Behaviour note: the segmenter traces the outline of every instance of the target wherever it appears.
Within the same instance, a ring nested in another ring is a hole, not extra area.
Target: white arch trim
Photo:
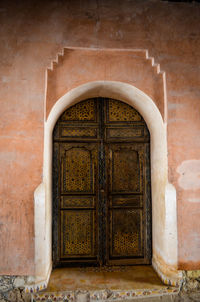
[[[151,98],[140,90],[133,86],[122,82],[110,81],[96,81],[84,84],[73,89],[68,92],[57,101],[53,107],[45,124],[44,143],[44,152],[43,183],[35,190],[35,284],[46,284],[51,273],[52,257],[52,132],[56,122],[61,114],[69,107],[82,100],[94,97],[106,97],[120,100],[132,106],[142,115],[146,122],[150,132],[151,142],[151,180],[152,202],[152,226],[153,248],[153,264],[163,279],[169,276],[174,279],[178,278],[176,267],[177,265],[177,232],[176,209],[176,192],[172,185],[169,185],[167,179],[167,147],[166,124],[164,124],[162,117],[157,107]],[[166,267],[162,266],[161,261],[167,264]]]

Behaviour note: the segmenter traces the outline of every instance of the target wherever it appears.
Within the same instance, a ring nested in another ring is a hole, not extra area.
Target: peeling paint
[[[194,203],[200,203],[200,198],[189,198],[188,201]]]
[[[171,123],[175,123],[179,122],[186,123],[187,121],[183,119],[179,118],[172,118],[168,120],[168,124]]]
[[[168,105],[168,109],[171,110],[178,110],[185,107],[185,105],[183,104],[169,103]]]
[[[188,161],[183,161],[181,165],[179,167],[178,165],[177,171],[180,175],[178,181],[179,186],[183,189],[186,190],[195,190],[200,189],[200,160],[186,160]]]

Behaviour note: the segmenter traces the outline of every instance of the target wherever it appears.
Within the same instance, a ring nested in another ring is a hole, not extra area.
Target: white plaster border
[[[35,190],[35,284],[34,288],[39,284],[47,284],[52,265],[52,132],[56,122],[61,114],[69,107],[82,100],[94,97],[106,97],[120,100],[132,106],[142,115],[146,122],[150,132],[151,142],[151,167],[152,213],[152,233],[153,241],[152,243],[154,267],[160,267],[157,271],[160,275],[164,274],[166,277],[171,276],[171,266],[175,267],[173,274],[173,280],[180,280],[180,273],[176,270],[177,264],[177,229],[176,206],[176,192],[168,183],[167,170],[168,172],[167,151],[167,137],[166,126],[157,107],[151,98],[140,90],[129,84],[121,82],[111,81],[97,81],[84,84],[71,90],[59,99],[54,105],[44,126],[44,154],[43,177],[43,183]],[[162,270],[162,267],[154,255],[159,256],[165,263],[169,265],[169,269]],[[169,216],[169,210],[168,203],[172,205],[172,209]],[[166,231],[166,226],[170,226],[170,232]]]

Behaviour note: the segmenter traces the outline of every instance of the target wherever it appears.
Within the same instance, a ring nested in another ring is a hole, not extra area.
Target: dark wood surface
[[[151,202],[150,179],[150,136],[145,121],[135,109],[120,101],[102,98],[96,98],[83,101],[67,109],[58,120],[53,133],[53,259],[54,267],[66,265],[114,265],[151,264]]]

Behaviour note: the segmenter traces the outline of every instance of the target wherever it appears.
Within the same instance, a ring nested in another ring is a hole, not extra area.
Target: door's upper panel
[[[111,99],[107,99],[106,106],[107,106],[106,122],[140,122],[144,121],[141,115],[132,107],[127,104],[120,101]]]
[[[63,184],[62,191],[65,192],[92,192],[93,182],[92,183],[93,175],[93,174],[90,155],[90,151],[85,149],[86,148],[79,148],[75,147],[68,150],[67,149],[64,156],[62,159],[62,174]]]
[[[88,100],[80,102],[66,110],[61,116],[60,119],[62,121],[71,121],[80,122],[78,121],[87,122],[96,122],[97,120],[97,103],[95,99],[88,99]]]

